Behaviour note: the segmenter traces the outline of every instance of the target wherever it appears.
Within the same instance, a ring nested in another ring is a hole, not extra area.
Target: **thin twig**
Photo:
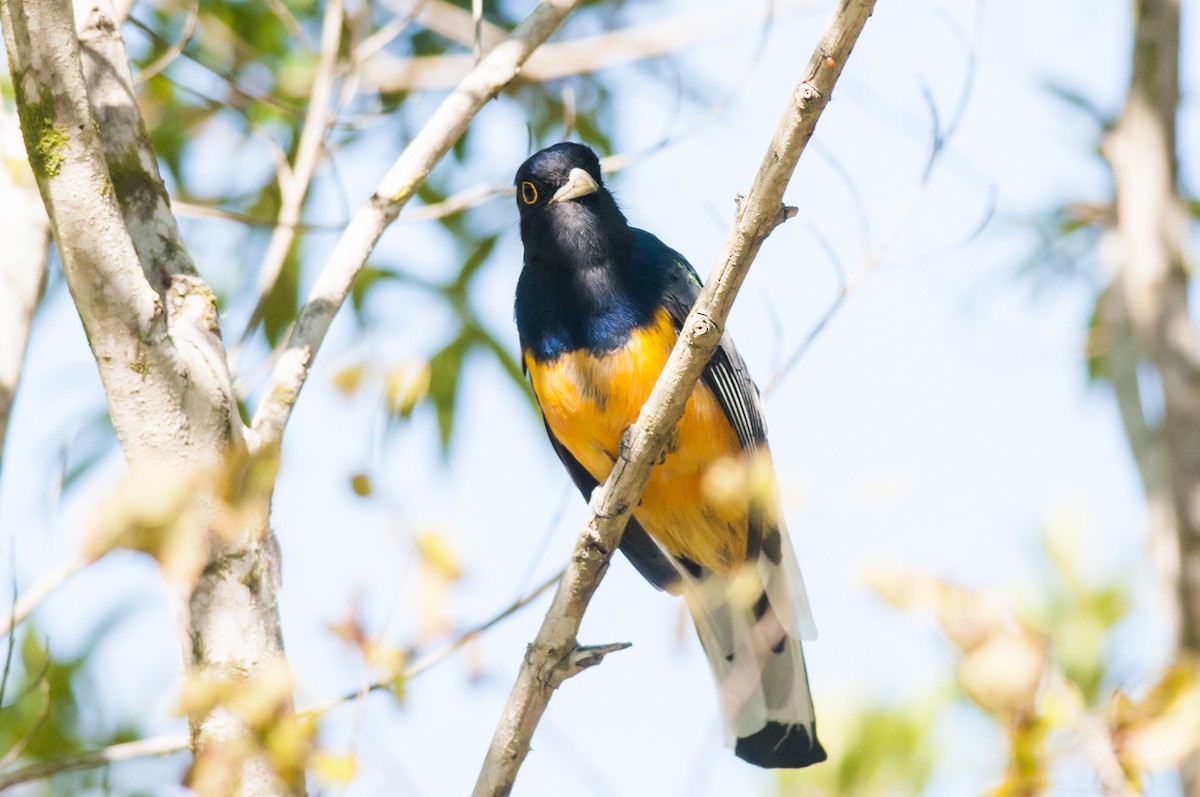
[[[748,194],[740,202],[736,221],[707,283],[682,328],[677,344],[635,424],[626,431],[619,457],[605,483],[592,494],[590,519],[578,538],[573,554],[537,637],[529,647],[485,759],[474,792],[475,797],[509,795],[535,729],[555,688],[579,669],[577,634],[584,611],[604,573],[653,466],[680,417],[705,365],[721,339],[723,326],[735,297],[756,254],[771,231],[796,212],[782,205],[783,193],[858,36],[874,6],[874,0],[842,0],[793,93]]]
[[[764,17],[737,4],[715,12],[693,12],[677,14],[668,18],[549,45],[541,49],[522,69],[521,80],[528,83],[538,83],[591,72],[631,62],[668,55],[694,44],[739,32],[762,23]],[[381,51],[367,65],[367,77],[385,93],[446,89],[453,86],[474,64],[474,54],[448,54],[400,58]],[[812,6],[816,0],[777,0],[767,12],[767,16],[796,8]],[[471,14],[457,9],[459,24],[467,26],[466,32],[455,26],[455,33],[466,33],[465,46],[472,46]],[[482,38],[484,51],[488,51],[489,25],[485,20]],[[417,20],[427,22],[424,14]]]
[[[436,163],[464,133],[476,113],[520,72],[521,66],[583,0],[542,0],[509,37],[495,47],[443,102],[389,170],[369,200],[355,214],[316,281],[288,339],[287,350],[276,365],[267,394],[255,413],[253,447],[261,451],[277,448],[299,392],[307,378],[313,360],[338,309],[343,305],[353,282],[382,233],[397,216]]]
[[[49,777],[63,772],[101,767],[116,762],[138,758],[170,754],[187,749],[188,740],[186,736],[167,735],[119,744],[74,756],[35,764],[0,776],[0,790],[20,784]],[[446,645],[420,658],[402,672],[401,678],[407,680],[415,677],[431,668],[540,597],[562,577],[559,572],[484,622],[467,630]],[[390,687],[394,679],[370,683],[367,687],[345,695],[315,703],[298,712],[307,715],[319,715],[347,702],[361,698],[365,692],[383,690]]]
[[[10,676],[12,663],[16,645],[16,634],[9,634],[6,643],[6,650],[3,671],[0,675],[0,707],[4,706],[4,698],[6,693],[8,680]],[[19,591],[16,576],[16,559],[14,551],[11,568],[13,575],[11,600],[10,605],[10,614],[14,617],[19,595]]]
[[[45,677],[49,668],[50,658],[48,657],[38,678],[22,696],[32,693],[35,689],[42,694],[43,700],[39,713],[22,738],[0,757],[0,768],[7,766],[12,762],[18,760],[41,729],[48,718],[52,707],[52,702],[49,684]],[[0,789],[4,785],[0,783]]]
[[[199,0],[189,0],[187,16],[178,41],[173,44],[157,59],[138,72],[134,79],[135,84],[139,85],[144,83],[163,71],[182,55],[184,50],[190,42],[194,33],[199,13]]]
[[[197,55],[187,52],[186,49],[179,54],[184,58],[188,59],[204,70],[221,79],[236,96],[273,107],[290,118],[299,118],[302,114],[298,107],[277,99],[270,95],[254,91],[243,86],[234,74],[218,66],[206,62]],[[159,35],[151,26],[133,17],[129,17],[128,22],[142,32],[152,41],[160,46],[170,48],[173,44]]]
[[[936,106],[926,86],[921,86],[932,121],[930,149],[920,177],[894,215],[881,238],[849,277],[845,277],[836,259],[831,260],[839,270],[839,289],[831,303],[798,345],[770,377],[761,392],[765,395],[771,393],[807,353],[816,340],[840,310],[848,296],[868,278],[887,254],[906,226],[931,184],[937,166],[942,160],[949,143],[961,125],[975,82],[977,71],[977,55],[982,28],[982,0],[979,2],[974,41],[969,41],[963,36],[967,63],[963,84],[949,122],[943,129]]]
[[[102,767],[113,763],[139,758],[172,754],[187,749],[189,739],[184,735],[169,735],[116,744],[97,750],[49,761],[36,763],[0,776],[0,790],[21,784],[42,779],[65,772]]]
[[[334,109],[331,103],[335,70],[337,65],[344,18],[344,8],[341,0],[328,0],[323,23],[319,60],[307,104],[307,110],[293,166],[288,170],[286,179],[280,175],[281,198],[277,224],[273,229],[259,275],[257,288],[259,298],[241,335],[239,345],[244,343],[257,327],[264,313],[269,297],[279,278],[295,240],[302,209],[324,146]]]
[[[430,669],[498,624],[534,601],[556,584],[562,576],[561,570],[546,580],[530,592],[506,607],[488,620],[464,632],[447,644],[421,657],[403,670],[398,678],[407,681]],[[302,713],[310,715],[319,715],[345,703],[361,698],[367,692],[391,689],[397,679],[393,677],[372,682],[364,688],[312,704],[304,709]]]
[[[14,600],[11,615],[0,623],[0,637],[9,634],[22,622],[52,593],[72,576],[88,564],[86,560],[79,558],[42,573],[36,583],[17,599]]]

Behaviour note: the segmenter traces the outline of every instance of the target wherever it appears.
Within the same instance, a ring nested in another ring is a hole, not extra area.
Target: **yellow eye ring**
[[[520,187],[520,195],[523,202],[528,205],[536,203],[538,199],[538,192],[536,187],[532,182],[524,181]]]

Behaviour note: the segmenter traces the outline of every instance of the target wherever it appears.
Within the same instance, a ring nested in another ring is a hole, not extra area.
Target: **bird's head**
[[[521,231],[528,258],[531,248],[549,255],[551,250],[562,248],[574,250],[602,247],[627,233],[627,223],[603,182],[598,157],[588,146],[565,141],[542,150],[532,156],[518,169],[514,182],[521,221]]]
[[[514,182],[519,210],[524,215],[541,211],[558,204],[580,199],[604,191],[599,161],[595,153],[585,145],[572,142],[563,142],[542,150],[532,156],[518,169]]]

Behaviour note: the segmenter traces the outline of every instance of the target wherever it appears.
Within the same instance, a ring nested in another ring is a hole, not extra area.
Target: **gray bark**
[[[1146,489],[1151,516],[1151,545],[1164,578],[1179,654],[1200,655],[1200,345],[1188,305],[1185,242],[1188,230],[1187,212],[1177,186],[1177,115],[1179,102],[1180,0],[1140,0],[1136,1],[1132,74],[1123,110],[1102,148],[1114,176],[1116,220],[1111,233],[1115,274],[1108,301],[1112,347],[1108,361],[1120,401],[1125,428]],[[1161,421],[1147,421],[1137,384],[1139,363],[1160,386],[1163,400]],[[1181,768],[1185,794],[1200,797],[1200,759],[1194,754]]]

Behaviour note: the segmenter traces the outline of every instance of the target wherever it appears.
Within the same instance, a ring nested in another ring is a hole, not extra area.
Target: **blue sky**
[[[866,567],[887,562],[979,587],[1007,601],[1036,584],[1039,536],[1051,513],[1080,506],[1091,536],[1086,573],[1122,573],[1138,588],[1148,584],[1142,500],[1111,397],[1086,383],[1081,353],[1092,293],[1081,280],[1037,289],[1017,271],[1036,243],[1031,220],[1068,198],[1102,199],[1107,187],[1087,118],[1049,96],[1047,81],[1067,84],[1115,114],[1128,71],[1129,3],[1112,0],[973,2],[880,3],[853,56],[787,196],[801,214],[767,240],[728,325],[761,385],[821,316],[837,291],[836,271],[820,238],[851,273],[874,247],[919,178],[930,143],[925,86],[945,123],[969,74],[965,46],[979,29],[976,72],[961,127],[893,247],[766,402],[773,449],[821,637],[806,646],[819,723],[857,703],[915,697],[946,677],[953,659],[930,623],[888,609],[861,584]],[[353,687],[361,676],[357,659],[326,628],[359,606],[369,627],[404,645],[418,631],[411,535],[436,528],[459,550],[467,575],[454,594],[451,615],[463,625],[481,620],[561,565],[585,514],[528,407],[490,362],[468,369],[451,458],[439,465],[433,416],[425,412],[384,444],[371,400],[346,401],[329,386],[335,371],[365,356],[397,361],[426,354],[444,329],[445,316],[398,289],[372,306],[388,320],[383,334],[364,343],[344,315],[335,326],[289,426],[273,521],[284,551],[283,616],[300,705]],[[650,589],[622,559],[612,568],[583,624],[582,642],[633,641],[634,646],[566,684],[554,698],[519,779],[515,794],[769,794],[770,780],[721,747],[715,695],[703,656],[676,602]],[[721,117],[610,179],[632,223],[652,231],[707,273],[794,83],[830,11],[824,3],[777,21],[747,81],[740,82],[760,43],[751,33],[694,47],[682,54],[681,76],[711,99],[735,89],[738,96]],[[524,649],[540,621],[545,599],[411,684],[403,708],[380,695],[369,699],[360,725],[353,707],[331,715],[326,738],[335,752],[357,738],[362,770],[348,793],[434,795],[468,793]],[[74,551],[89,512],[121,473],[109,460],[59,507],[50,510],[53,461],[83,413],[99,407],[99,387],[81,330],[61,288],[38,319],[0,486],[0,553],[15,551],[22,583]],[[111,605],[128,602],[138,608],[101,650],[99,706],[173,730],[179,664],[162,589],[149,562],[120,553],[75,579],[41,609],[37,621],[68,651]],[[632,68],[612,69],[619,149],[635,152],[704,114],[686,103],[676,116],[671,91]],[[486,321],[515,352],[510,300],[521,261],[513,206],[500,199],[473,212],[506,228],[498,255],[475,287]],[[968,713],[945,732],[946,771],[936,793],[978,793],[998,778],[1000,740]],[[481,114],[486,169],[468,183],[505,182],[528,153],[514,105],[500,101]],[[1134,685],[1145,685],[1165,657],[1165,630],[1148,598],[1124,625],[1116,667]],[[446,275],[459,267],[439,235],[425,225],[400,223],[384,237],[379,254]],[[352,206],[368,193],[384,163],[361,158],[338,167]],[[227,270],[201,222],[187,223],[202,269]],[[1197,86],[1196,22],[1185,15],[1184,96]],[[378,501],[355,500],[346,479],[366,466],[378,484]],[[139,774],[117,769],[133,783],[177,777],[178,759]],[[656,18],[690,6],[630,3],[630,20]],[[1179,141],[1200,141],[1197,109],[1185,99]],[[1195,155],[1183,152],[1184,184],[1197,186]],[[326,195],[316,209],[337,217],[337,200]],[[965,243],[987,211],[995,206],[985,232]]]

